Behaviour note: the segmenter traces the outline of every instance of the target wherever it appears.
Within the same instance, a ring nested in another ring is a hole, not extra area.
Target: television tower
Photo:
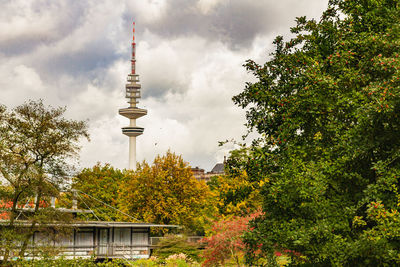
[[[136,137],[142,134],[144,130],[144,128],[136,126],[136,119],[141,117],[147,114],[147,110],[136,107],[139,102],[138,99],[141,97],[140,92],[141,85],[139,83],[139,76],[136,72],[135,67],[136,60],[135,55],[136,50],[135,35],[135,22],[133,22],[133,32],[132,49],[131,68],[131,72],[132,73],[128,74],[126,87],[126,98],[128,99],[129,107],[125,108],[119,109],[119,114],[130,119],[130,126],[122,128],[122,134],[129,136],[129,169],[136,170]]]

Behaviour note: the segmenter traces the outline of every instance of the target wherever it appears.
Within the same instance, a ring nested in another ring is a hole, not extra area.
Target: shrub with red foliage
[[[202,239],[201,242],[205,243],[206,245],[202,255],[205,259],[202,266],[212,266],[221,264],[223,265],[227,260],[232,259],[240,266],[240,258],[244,253],[245,246],[241,238],[243,234],[248,228],[248,222],[262,214],[263,212],[259,211],[244,217],[233,217],[229,219],[222,220],[214,222],[211,232],[211,235]]]
[[[13,205],[13,202],[11,201],[6,202],[2,201],[0,201],[0,208],[1,210],[5,210],[7,211],[0,212],[0,220],[8,220],[10,217],[10,213],[9,213]],[[17,208],[20,209],[25,208],[29,208],[33,209],[35,205],[34,204],[31,200],[30,202],[23,204],[17,204]],[[42,200],[41,200],[39,204],[40,209],[41,208],[48,207],[49,205],[46,201]]]

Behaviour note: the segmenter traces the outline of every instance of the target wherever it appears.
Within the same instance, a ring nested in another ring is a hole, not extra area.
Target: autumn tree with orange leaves
[[[157,156],[152,165],[144,161],[138,167],[136,171],[128,173],[129,178],[124,186],[120,188],[119,208],[124,212],[131,215],[136,218],[145,222],[163,224],[174,224],[183,226],[190,232],[203,232],[205,223],[207,224],[214,211],[210,190],[204,182],[198,181],[194,178],[189,164],[182,159],[183,158],[169,151],[163,156]]]

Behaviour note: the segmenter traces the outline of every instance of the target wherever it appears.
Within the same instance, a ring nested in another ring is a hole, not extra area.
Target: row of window
[[[50,232],[36,232],[33,238],[33,243],[36,245],[46,245],[53,244],[57,246],[74,247],[72,246],[78,247],[102,245],[112,244],[116,246],[149,246],[149,234],[143,229],[141,230],[129,228],[99,228],[101,229],[88,228],[84,229],[74,230],[71,233],[56,237]]]

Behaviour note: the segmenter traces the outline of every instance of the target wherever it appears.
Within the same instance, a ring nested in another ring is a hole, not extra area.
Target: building
[[[26,258],[31,258],[40,257],[42,251],[52,251],[57,256],[61,256],[67,259],[80,258],[94,258],[98,259],[109,258],[137,259],[142,258],[149,258],[153,247],[150,236],[150,229],[162,227],[165,228],[176,228],[179,226],[169,225],[162,225],[143,223],[115,222],[93,221],[77,222],[70,224],[63,225],[64,228],[70,228],[69,233],[61,236],[61,238],[53,238],[47,232],[55,226],[60,227],[60,225],[48,225],[46,232],[40,231],[35,232],[30,241],[26,254]],[[18,221],[18,227],[29,227],[30,223],[22,221]],[[0,221],[0,225],[6,225],[6,221]],[[41,226],[42,229],[46,226]]]
[[[214,166],[210,172],[205,173],[205,170],[200,168],[196,166],[195,168],[191,168],[193,175],[197,180],[207,182],[211,180],[211,177],[224,174],[225,172],[226,157],[224,157],[224,162],[222,163],[218,163]]]
[[[154,245],[150,236],[150,230],[153,228],[160,228],[177,229],[181,227],[174,225],[163,225],[138,222],[139,223],[127,222],[101,221],[81,221],[75,220],[70,223],[56,222],[52,224],[42,224],[36,227],[28,245],[25,255],[26,259],[41,257],[44,250],[48,255],[61,256],[67,259],[78,258],[94,258],[98,259],[109,258],[137,259],[142,258],[149,258]],[[15,226],[22,230],[31,227],[31,222],[27,220],[27,214],[33,213],[33,204],[28,204],[17,207],[20,214],[15,222]],[[80,191],[73,191],[72,208],[57,208],[58,212],[72,213],[76,219],[78,213],[80,214],[95,213],[91,210],[77,209],[77,198],[82,199],[79,195]],[[12,207],[11,203],[0,204],[0,208],[4,209],[0,216],[0,227],[8,227],[9,221],[9,217],[6,211]],[[43,203],[40,208],[54,208],[55,197],[51,203]],[[11,254],[14,249],[17,253],[21,245],[16,241],[13,249],[11,249]],[[90,195],[81,192],[90,197]]]

